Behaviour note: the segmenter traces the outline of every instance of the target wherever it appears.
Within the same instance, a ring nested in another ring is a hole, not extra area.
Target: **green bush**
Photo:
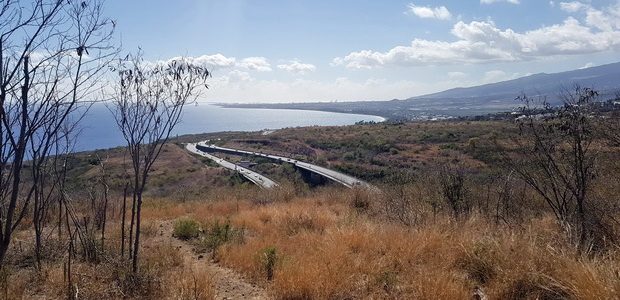
[[[175,222],[173,232],[173,236],[179,239],[184,240],[189,240],[198,237],[200,232],[200,227],[198,222],[192,219],[180,219]]]
[[[101,161],[98,157],[88,158],[88,163],[91,165],[96,166],[100,165]]]
[[[274,271],[278,258],[277,251],[275,247],[266,247],[262,252],[261,261],[267,277],[267,280],[270,281],[273,279],[274,275]]]
[[[207,225],[200,242],[198,246],[198,251],[202,252],[205,251],[212,251],[212,257],[216,260],[218,247],[230,242],[241,244],[244,242],[245,228],[236,228],[231,225],[229,221],[222,223],[217,221],[209,225]]]

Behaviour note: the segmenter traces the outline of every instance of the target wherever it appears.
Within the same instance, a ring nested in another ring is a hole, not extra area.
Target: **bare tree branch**
[[[86,4],[79,1],[35,0],[29,4],[9,0],[1,2],[0,19],[0,138],[0,265],[3,260],[13,232],[29,210],[30,202],[34,199],[34,224],[40,240],[39,222],[46,216],[52,194],[57,182],[49,176],[50,158],[66,133],[67,124],[79,121],[89,106],[81,101],[97,99],[92,94],[100,88],[98,81],[115,55],[117,50],[111,44],[113,23],[102,16],[102,0],[90,1]],[[22,172],[25,160],[30,160],[30,181],[24,181]]]
[[[182,58],[165,63],[149,64],[144,63],[141,51],[136,54],[128,56],[128,60],[120,61],[116,70],[119,76],[119,80],[116,87],[114,103],[109,108],[112,112],[118,127],[127,143],[129,155],[132,162],[132,215],[129,236],[129,250],[134,273],[137,269],[138,255],[140,236],[140,218],[143,192],[147,183],[149,172],[175,127],[180,121],[183,109],[186,104],[196,99],[200,94],[210,73],[203,67],[194,65]]]

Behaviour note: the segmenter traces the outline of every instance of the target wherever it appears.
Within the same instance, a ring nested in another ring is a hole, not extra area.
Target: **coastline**
[[[226,109],[255,109],[266,110],[299,111],[326,112],[329,113],[348,115],[356,115],[373,117],[381,119],[377,122],[379,123],[384,122],[389,120],[389,117],[376,114],[361,112],[354,111],[346,112],[339,110],[320,109],[300,108],[274,107],[268,107],[263,105],[257,104],[234,104],[212,103],[208,104],[221,108]],[[278,104],[268,104],[271,105],[280,105]]]
[[[285,111],[247,108],[229,109],[216,104],[206,104],[196,109],[192,107],[184,111],[183,121],[171,136],[179,136],[197,134],[214,134],[226,132],[255,132],[268,130],[275,130],[292,127],[327,126],[342,126],[353,125],[359,121],[370,122],[383,122],[387,119],[382,116],[363,114],[310,110],[291,109],[289,114]],[[109,130],[114,121],[108,111],[98,107],[89,111],[87,116],[81,125],[83,129],[80,140],[75,147],[74,152],[102,150],[125,146],[125,142],[116,130]],[[303,112],[313,112],[308,114]]]

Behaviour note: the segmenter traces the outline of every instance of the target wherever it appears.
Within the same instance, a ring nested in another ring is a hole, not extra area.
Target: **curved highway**
[[[203,152],[208,150],[215,151],[232,153],[264,157],[281,162],[285,162],[293,164],[298,167],[317,174],[337,182],[350,188],[357,187],[365,187],[372,188],[371,185],[361,180],[351,176],[332,170],[319,166],[297,160],[291,158],[249,151],[220,147],[212,144],[210,145],[205,142],[199,142],[196,146],[198,149],[202,148]]]
[[[243,176],[255,184],[263,188],[272,188],[278,186],[276,182],[270,179],[265,176],[253,171],[212,155],[198,149],[194,143],[187,143],[186,148],[189,152],[208,158],[212,160],[221,166],[225,168],[239,172]]]

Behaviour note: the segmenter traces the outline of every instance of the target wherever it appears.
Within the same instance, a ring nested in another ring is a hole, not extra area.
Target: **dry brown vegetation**
[[[2,290],[1,299],[28,299],[44,297],[58,299],[73,297],[79,299],[159,298],[176,299],[212,299],[214,295],[214,289],[211,275],[204,269],[188,263],[186,255],[179,251],[178,247],[165,239],[158,239],[152,233],[145,241],[142,253],[143,260],[140,266],[141,272],[137,275],[132,273],[126,263],[111,255],[105,256],[99,263],[94,263],[80,260],[72,265],[71,273],[73,286],[72,295],[67,295],[68,272],[63,257],[47,257],[44,261],[44,268],[40,271],[36,270],[30,261],[33,249],[28,248],[24,249],[9,260],[12,263],[3,270],[1,286]],[[147,235],[149,229],[145,227],[143,234]],[[119,249],[110,250],[110,254]]]
[[[351,199],[327,194],[285,203],[277,203],[262,207],[246,209],[227,217],[238,226],[243,226],[256,235],[243,244],[226,246],[221,253],[221,259],[224,264],[251,276],[254,280],[265,282],[264,262],[260,258],[265,250],[272,247],[278,255],[274,279],[269,285],[278,298],[291,299],[361,298],[370,296],[380,298],[459,299],[470,298],[477,285],[492,299],[554,298],[603,299],[616,298],[620,292],[620,278],[618,274],[618,253],[613,251],[596,257],[580,257],[564,239],[551,219],[543,217],[526,222],[521,229],[500,228],[476,214],[460,222],[441,216],[423,226],[412,228],[375,219],[350,207]]]
[[[620,218],[617,191],[620,187],[617,146],[600,144],[599,167],[588,194],[606,209],[609,233],[601,247],[586,252],[578,248],[570,233],[559,225],[541,197],[515,176],[510,176],[497,162],[497,145],[490,142],[492,137],[508,142],[514,134],[509,123],[443,122],[387,125],[382,124],[327,128],[287,129],[256,140],[256,133],[217,134],[228,145],[272,151],[276,146],[285,149],[290,142],[298,147],[307,147],[307,139],[314,138],[339,142],[305,158],[327,166],[354,165],[384,170],[383,177],[372,181],[382,191],[349,190],[332,185],[315,188],[290,180],[275,190],[262,190],[242,182],[232,174],[191,155],[175,144],[167,145],[153,168],[151,185],[147,188],[142,214],[144,245],[138,274],[133,274],[119,254],[121,203],[124,159],[122,149],[78,154],[72,158],[69,182],[75,210],[81,218],[90,216],[87,196],[79,187],[99,178],[97,156],[105,161],[111,187],[105,250],[96,245],[97,260],[85,259],[78,248],[72,259],[72,288],[67,288],[67,246],[58,240],[52,220],[44,230],[43,268],[38,272],[34,259],[31,220],[26,218],[18,230],[0,280],[0,297],[13,299],[39,297],[64,298],[69,290],[85,299],[134,298],[206,299],[222,297],[221,277],[215,277],[213,266],[228,268],[221,276],[243,275],[244,286],[258,285],[258,295],[266,294],[277,299],[354,299],[358,298],[403,299],[467,299],[482,293],[489,299],[619,299],[620,292],[620,250],[617,245]],[[371,150],[366,133],[382,137],[385,144],[400,139],[399,150]],[[361,156],[351,160],[337,159],[357,143]],[[191,222],[186,235],[173,237],[174,224]],[[295,169],[281,173],[283,177],[291,177]],[[329,133],[343,138],[329,138]],[[99,230],[91,233],[98,238]]]
[[[271,296],[281,299],[409,298],[424,299],[468,299],[477,287],[490,299],[616,299],[620,293],[620,250],[612,248],[604,252],[586,255],[580,254],[549,215],[529,213],[526,221],[496,222],[494,216],[478,210],[457,221],[451,217],[449,210],[435,207],[433,203],[442,201],[431,181],[403,186],[403,190],[379,194],[371,192],[330,187],[299,194],[289,191],[265,191],[222,187],[198,200],[182,201],[175,197],[147,198],[143,212],[145,241],[140,275],[136,277],[121,263],[104,259],[96,264],[79,260],[73,267],[74,284],[81,298],[163,298],[186,299],[211,299],[216,293],[209,269],[183,261],[198,254],[179,251],[175,243],[185,243],[197,252],[212,251],[213,258],[221,265],[232,269],[266,289]],[[32,267],[32,250],[25,249],[9,259],[13,263],[5,272],[3,294],[10,299],[43,296],[60,299],[67,291],[63,277],[63,259],[49,251],[41,274]],[[164,233],[159,224],[189,219],[197,221],[203,233],[196,239],[185,242],[173,239],[171,232]],[[203,247],[212,235],[214,224],[229,224],[231,229],[242,230],[242,238],[226,239],[212,247]],[[400,195],[407,196],[407,223],[388,206]],[[118,216],[112,217],[109,240],[118,241]],[[27,231],[22,231],[15,244],[27,249],[30,240]],[[111,253],[118,250],[118,245],[109,245]],[[268,281],[269,268],[274,276]]]
[[[232,228],[244,228],[245,236],[242,241],[237,240],[223,244],[217,252],[216,260],[268,288],[274,297],[282,299],[343,299],[373,297],[377,298],[460,299],[471,298],[477,286],[491,299],[614,299],[620,295],[620,252],[614,250],[591,256],[581,256],[549,216],[536,217],[514,228],[493,222],[477,213],[458,222],[443,213],[420,220],[421,226],[413,227],[387,221],[381,207],[381,195],[366,195],[373,202],[367,211],[361,212],[354,204],[359,193],[342,190],[327,189],[285,201],[277,201],[267,204],[258,204],[242,195],[241,199],[190,203],[152,202],[144,211],[151,217],[173,219],[190,217],[207,228],[215,222],[230,222]],[[269,264],[273,267],[273,280],[267,280]],[[418,202],[420,208],[431,209],[423,202]],[[273,262],[266,261],[268,254],[274,254]]]
[[[505,138],[515,134],[516,130],[511,124],[504,122],[490,122],[423,122],[395,124],[371,124],[336,127],[322,127],[290,128],[277,131],[267,136],[263,136],[259,133],[231,133],[227,135],[217,135],[222,140],[216,142],[226,146],[254,150],[291,156],[341,170],[345,172],[373,182],[383,182],[390,179],[397,172],[419,173],[449,163],[457,163],[468,168],[479,170],[487,166],[487,162],[493,158],[493,146],[490,142],[496,138]]]

